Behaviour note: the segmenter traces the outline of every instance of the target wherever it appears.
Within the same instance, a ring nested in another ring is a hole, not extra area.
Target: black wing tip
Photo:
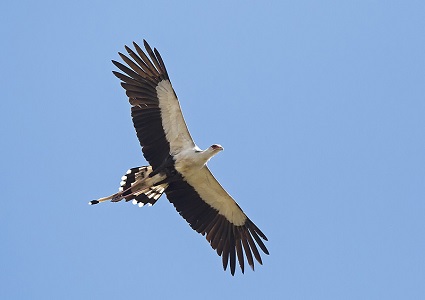
[[[134,41],[132,43],[135,48],[136,48],[136,52],[138,47],[140,50],[140,46]],[[147,42],[144,40],[143,38],[143,42]]]
[[[144,39],[143,38],[143,43],[145,48],[148,49],[148,48],[151,49],[151,48],[148,42]]]
[[[93,200],[88,203],[90,205],[94,205],[99,203],[99,201],[97,200]]]
[[[126,51],[130,53],[133,52],[131,48],[129,46],[125,45],[124,44],[124,49],[125,47]]]
[[[113,63],[118,69],[120,65],[123,65],[121,63],[115,60],[111,60],[112,64]]]

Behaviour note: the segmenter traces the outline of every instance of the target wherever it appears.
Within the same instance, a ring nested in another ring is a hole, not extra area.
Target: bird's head
[[[221,145],[217,144],[214,144],[208,148],[204,151],[202,151],[205,162],[209,161],[209,159],[210,159],[214,156],[219,152],[223,150],[223,148]]]
[[[217,144],[214,144],[210,146],[211,151],[215,153],[219,152],[220,151],[224,150],[224,149],[221,145]]]

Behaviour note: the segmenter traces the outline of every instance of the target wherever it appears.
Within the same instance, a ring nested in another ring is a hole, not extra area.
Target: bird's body
[[[261,239],[267,240],[266,236],[249,219],[234,200],[222,187],[210,172],[206,164],[215,155],[224,148],[216,143],[204,151],[197,147],[190,135],[183,117],[178,100],[170,81],[161,57],[156,49],[152,50],[148,44],[143,42],[149,57],[134,43],[137,54],[127,47],[128,53],[133,60],[120,53],[121,57],[130,68],[118,62],[112,61],[125,74],[114,72],[117,77],[122,80],[121,84],[126,91],[131,107],[133,123],[145,157],[151,166],[132,168],[123,176],[119,192],[110,196],[91,201],[90,205],[109,200],[115,202],[125,199],[141,206],[146,204],[153,205],[165,191],[169,200],[192,228],[206,237],[210,244],[222,258],[224,270],[230,261],[231,275],[235,273],[236,255],[243,273],[244,271],[244,252],[249,265],[254,268],[253,255],[261,265],[262,262],[256,243],[266,255],[268,251]]]

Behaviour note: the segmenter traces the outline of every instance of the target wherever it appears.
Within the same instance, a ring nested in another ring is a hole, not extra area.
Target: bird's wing
[[[131,110],[133,123],[145,157],[155,170],[171,156],[178,154],[181,150],[195,147],[184,120],[177,97],[173,89],[161,56],[156,49],[152,50],[145,40],[144,44],[147,54],[134,42],[135,52],[126,46],[126,50],[131,58],[119,53],[121,57],[128,67],[113,60],[113,64],[124,73],[112,72],[120,79],[132,106]],[[261,239],[267,240],[266,236],[259,229],[243,212],[234,200],[220,185],[208,169],[206,166],[194,175],[179,174],[180,178],[171,182],[166,190],[167,197],[194,230],[206,236],[207,240],[222,258],[224,270],[230,262],[231,275],[235,273],[236,256],[243,273],[244,269],[244,252],[249,265],[254,268],[253,256],[262,265],[262,260],[256,245],[267,255],[268,251]]]
[[[229,261],[231,274],[235,273],[236,255],[243,274],[244,270],[244,254],[249,265],[254,269],[253,255],[260,264],[262,264],[262,260],[256,245],[256,243],[265,254],[269,254],[268,250],[261,239],[267,240],[266,236],[260,230],[245,214],[229,194],[225,191],[206,166],[193,175],[188,175],[182,174],[181,179],[170,183],[165,192],[169,200],[175,207],[178,212],[189,224],[192,228],[206,237],[212,248],[216,250],[218,255],[222,256],[223,268],[226,269]]]
[[[119,54],[128,67],[116,61],[112,61],[117,68],[121,70],[124,74],[114,71],[115,76],[122,80],[121,86],[125,89],[131,105],[131,112],[134,126],[146,160],[151,164],[154,170],[158,167],[167,159],[170,154],[174,155],[187,148],[193,148],[195,145],[188,130],[181,111],[178,99],[171,84],[163,61],[159,53],[155,48],[153,51],[146,41],[143,42],[148,55],[134,42],[135,52],[126,46],[125,48],[131,58],[119,52]]]

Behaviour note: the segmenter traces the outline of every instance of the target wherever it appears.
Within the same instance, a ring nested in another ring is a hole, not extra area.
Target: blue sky
[[[0,106],[2,139],[1,172],[4,193],[0,205],[0,278],[2,299],[217,299],[274,299],[425,299],[425,116],[425,5],[423,1],[225,1],[208,4],[198,2],[132,1],[111,2],[99,1],[8,1],[1,4],[0,30],[3,42],[0,48],[1,72]],[[221,261],[202,236],[191,230],[164,196],[154,207],[139,208],[127,203],[88,206],[87,201],[117,192],[121,175],[129,168],[145,164],[129,116],[129,105],[119,82],[110,72],[115,69],[110,61],[132,41],[141,42],[143,37],[160,50],[183,110],[191,134],[202,149],[219,142],[226,149],[208,163],[218,179],[268,237],[269,256],[264,257],[264,265],[233,277],[221,269]]]

